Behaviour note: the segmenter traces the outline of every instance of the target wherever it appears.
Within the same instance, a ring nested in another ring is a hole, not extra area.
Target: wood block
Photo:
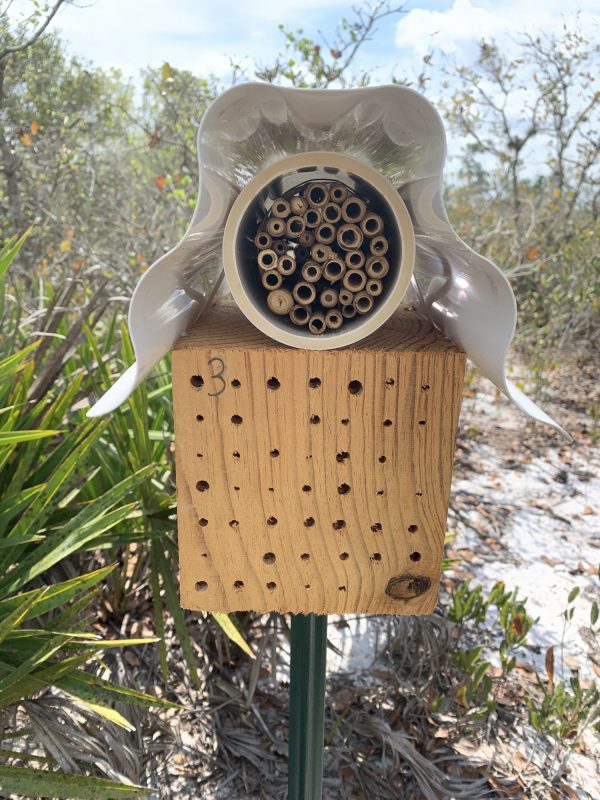
[[[460,408],[466,355],[414,312],[403,312],[376,333],[349,349],[313,351],[285,347],[262,334],[233,306],[219,306],[177,343],[172,356],[182,605],[188,609],[231,612],[241,610],[318,613],[426,614],[435,608],[443,549],[456,427]]]

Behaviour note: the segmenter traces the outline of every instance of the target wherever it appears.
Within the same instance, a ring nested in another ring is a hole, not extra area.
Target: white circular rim
[[[412,222],[408,211],[401,197],[391,184],[377,171],[352,157],[328,151],[316,151],[289,156],[274,163],[257,174],[242,190],[232,205],[225,225],[223,241],[223,256],[224,270],[234,299],[248,320],[264,333],[279,342],[298,348],[314,350],[333,349],[353,344],[380,328],[390,317],[402,302],[412,277],[415,257],[415,240]],[[387,202],[398,226],[401,243],[401,257],[397,276],[385,299],[377,308],[375,312],[366,316],[364,322],[356,324],[348,331],[332,332],[317,336],[280,327],[273,321],[267,311],[263,312],[248,295],[237,270],[236,243],[240,224],[249,205],[261,190],[279,176],[308,166],[319,167],[330,167],[354,174],[371,184]]]

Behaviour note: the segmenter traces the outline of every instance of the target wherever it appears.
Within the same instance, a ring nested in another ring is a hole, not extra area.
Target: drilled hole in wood
[[[203,558],[208,558],[208,553],[202,553],[201,556]]]
[[[317,388],[321,386],[321,382],[320,378],[316,377],[311,377],[313,378],[310,378],[308,383],[310,388]]]
[[[376,491],[377,496],[383,496],[384,494],[384,490],[382,489],[378,490]]]
[[[319,424],[321,421],[320,417],[317,415],[311,415],[310,419],[310,423],[313,424]]]
[[[272,487],[268,487],[268,491],[273,492],[274,492],[274,488]]]
[[[343,552],[339,554],[339,556],[340,560],[344,561],[348,559],[349,558],[349,554],[347,552]]]
[[[276,562],[276,557],[274,553],[272,552],[265,552],[263,556],[263,561],[268,564],[272,564]]]
[[[426,420],[419,420],[419,425],[421,426],[425,426],[426,424]]]
[[[204,380],[202,376],[200,375],[193,375],[190,379],[191,384],[196,388],[202,388],[204,385]]]
[[[363,389],[363,386],[361,382],[357,380],[351,380],[348,385],[348,390],[352,395],[356,395],[361,393]]]
[[[276,526],[278,521],[276,517],[272,516],[269,516],[266,521],[268,526]]]
[[[421,559],[421,553],[417,551],[415,551],[410,554],[410,560],[414,562],[420,561]]]
[[[342,463],[348,459],[350,455],[349,452],[345,451],[341,451],[336,454],[336,460],[338,463]]]
[[[199,414],[196,416],[196,420],[200,422],[204,421],[204,419],[203,415]]]
[[[233,528],[235,528],[239,527],[239,522],[237,519],[233,519],[229,522],[229,526]]]
[[[392,378],[387,378],[385,382],[386,386],[390,386],[390,387],[395,385],[395,380]]]
[[[422,391],[427,392],[425,391],[429,391],[430,387],[431,386],[427,383],[426,383],[421,386]]]
[[[374,532],[381,532],[382,528],[382,527],[381,523],[378,522],[371,525],[371,530]]]
[[[271,581],[269,582],[267,582],[266,587],[269,591],[272,591],[276,589],[277,588],[277,584],[275,582]]]
[[[310,527],[314,526],[316,520],[312,517],[307,517],[304,521],[304,526],[306,527]]]
[[[311,588],[310,585],[311,584],[305,584],[304,587],[305,589],[309,589]]]
[[[305,492],[310,492],[312,491],[312,487],[310,485],[306,484],[302,486],[302,491]]]
[[[345,585],[341,585],[343,586],[339,586],[338,589],[341,592],[346,592],[346,590],[347,590]]]
[[[379,562],[380,560],[381,562],[381,553],[377,552],[376,552],[372,554],[371,559],[371,560]]]
[[[233,487],[235,491],[239,491],[240,489],[240,487],[239,486],[235,486]]]
[[[416,524],[412,524],[408,526],[408,531],[411,533],[415,533],[418,531],[418,527]]]
[[[239,451],[234,451],[232,454],[234,458],[238,459],[240,458],[240,454]]]
[[[278,457],[280,455],[280,451],[277,449],[275,448],[270,451],[270,456],[274,458]]]
[[[202,453],[197,453],[197,458],[202,458],[204,457]]]
[[[231,418],[231,420],[232,424],[236,425],[240,425],[243,421],[242,417],[238,414],[234,414]]]
[[[300,557],[302,559],[300,560],[306,561],[310,559],[310,554],[305,552],[306,553],[302,553]]]
[[[198,491],[202,492],[207,491],[210,487],[209,488],[209,483],[205,480],[201,480],[196,483],[196,487]]]
[[[383,464],[384,463],[386,462],[386,456],[383,455],[378,458],[379,462]]]
[[[280,388],[281,385],[279,380],[277,378],[273,376],[268,379],[266,383],[267,383],[267,387],[272,390],[276,390]]]
[[[415,496],[420,497],[424,496],[422,491],[417,491],[416,493],[415,491]]]
[[[337,488],[337,490],[340,495],[344,495],[349,493],[351,491],[351,487],[347,484],[345,483],[341,483]]]
[[[312,455],[307,455],[306,458],[308,460],[312,459]]]
[[[383,424],[385,427],[389,427],[393,424],[391,419],[385,419],[383,423]]]
[[[348,425],[350,421],[348,418],[345,418],[341,420],[341,424],[344,425]]]
[[[240,383],[239,379],[233,379],[231,382],[232,387],[237,388],[239,388],[241,385],[241,381]]]
[[[345,520],[341,519],[340,519],[333,521],[332,525],[335,530],[341,530],[345,528],[346,524]]]
[[[205,518],[200,518],[199,521],[199,525],[202,527],[204,527],[208,525],[208,520]]]
[[[208,588],[208,584],[206,581],[202,580],[197,582],[196,581],[195,587],[197,591],[202,592],[206,591]]]
[[[241,580],[236,580],[233,585],[234,587],[234,589],[239,590],[243,589],[244,586],[244,582]]]

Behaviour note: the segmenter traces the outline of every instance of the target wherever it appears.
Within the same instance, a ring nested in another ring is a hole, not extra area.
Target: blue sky
[[[263,0],[259,2],[234,0],[76,0],[59,12],[51,28],[61,30],[72,52],[89,59],[99,66],[117,66],[127,75],[136,75],[142,67],[159,65],[166,61],[199,74],[211,73],[226,81],[229,73],[229,56],[239,59],[248,58],[268,64],[282,48],[283,39],[276,26],[282,21],[288,28],[303,28],[308,34],[317,36],[319,29],[330,39],[340,17],[351,14],[349,0]],[[361,52],[356,68],[373,70],[377,81],[385,82],[394,74],[401,78],[418,73],[420,58],[432,48],[463,62],[471,60],[476,53],[477,43],[482,36],[507,40],[524,32],[559,31],[564,21],[571,23],[579,12],[582,28],[600,40],[600,0],[580,0],[574,4],[561,0],[486,0],[414,0],[405,5],[407,13],[396,18],[382,20],[373,39]],[[30,0],[14,0],[9,11],[14,20],[31,8]]]

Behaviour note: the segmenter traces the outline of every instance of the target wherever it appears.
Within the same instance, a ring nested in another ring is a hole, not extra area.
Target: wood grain
[[[173,355],[173,374],[182,606],[205,611],[260,611],[336,613],[430,614],[437,600],[455,437],[464,377],[465,353],[447,341],[414,312],[401,312],[391,323],[359,344],[343,350],[311,351],[285,347],[260,333],[234,308],[221,305],[177,343]]]

